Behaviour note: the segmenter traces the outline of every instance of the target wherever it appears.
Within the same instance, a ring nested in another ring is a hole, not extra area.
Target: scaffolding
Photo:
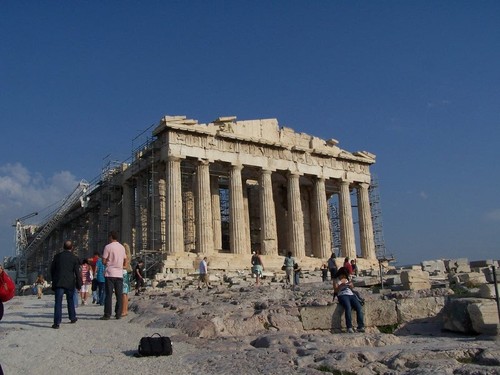
[[[331,234],[332,248],[332,252],[334,252],[336,256],[340,256],[341,245],[340,226],[340,219],[337,206],[332,196],[328,201],[328,211],[330,223]]]
[[[371,184],[369,190],[370,206],[373,226],[374,237],[376,256],[379,261],[389,261],[394,260],[393,256],[387,252],[384,238],[383,227],[382,213],[380,201],[380,197],[378,179],[376,175],[372,173],[372,179]]]

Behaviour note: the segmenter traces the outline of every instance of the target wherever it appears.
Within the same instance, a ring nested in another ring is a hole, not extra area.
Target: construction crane
[[[25,228],[22,221],[39,214],[35,212],[30,214],[16,220],[16,244],[17,266],[17,283],[26,283],[28,276],[28,260],[32,253],[48,236],[61,220],[78,201],[84,208],[88,200],[87,194],[90,184],[83,179],[75,189],[64,201],[58,210],[43,224],[39,228],[35,233],[33,238],[28,244]]]
[[[30,218],[38,215],[38,212],[33,212],[29,214],[15,220],[15,224],[12,225],[16,227],[15,241],[16,249],[16,256],[21,255],[22,250],[27,246],[27,242],[26,229],[24,223],[24,221]]]
[[[16,271],[16,283],[22,281],[26,282],[26,280],[21,280],[19,270],[27,268],[26,259],[23,255],[23,251],[28,244],[25,221],[33,217],[38,215],[38,212],[32,212],[32,213],[16,219],[13,225],[16,229],[15,234],[15,246],[16,254],[12,267],[15,263]]]

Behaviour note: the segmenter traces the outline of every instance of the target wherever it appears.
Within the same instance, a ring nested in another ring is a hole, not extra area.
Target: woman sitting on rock
[[[364,325],[364,318],[361,304],[358,298],[353,291],[353,284],[349,277],[349,271],[345,267],[341,267],[337,272],[333,287],[335,292],[337,295],[340,303],[343,307],[345,311],[345,316],[348,333],[354,333],[352,322],[352,307],[356,310],[358,329],[357,327],[357,332],[365,332]]]

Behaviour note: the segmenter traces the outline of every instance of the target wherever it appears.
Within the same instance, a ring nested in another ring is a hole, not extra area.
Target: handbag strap
[[[162,335],[158,333],[154,333],[149,337],[153,337],[155,335],[159,335],[157,336],[162,337]]]

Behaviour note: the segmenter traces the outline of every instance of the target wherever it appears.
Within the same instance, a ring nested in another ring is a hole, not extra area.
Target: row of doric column
[[[287,217],[286,228],[287,238],[286,251],[291,251],[297,258],[311,254],[305,250],[306,242],[305,223],[311,225],[309,239],[314,249],[314,256],[325,258],[329,257],[332,251],[332,235],[328,213],[326,182],[323,177],[316,177],[311,179],[313,183],[308,213],[312,216],[305,221],[299,174],[290,172],[286,175],[287,205]],[[222,249],[222,232],[221,205],[218,176],[211,176],[209,160],[201,160],[195,166],[194,193],[195,251],[206,254]],[[162,218],[158,236],[161,240],[163,250],[167,255],[186,251],[184,222],[190,215],[183,211],[183,191],[181,173],[181,164],[182,158],[171,156],[166,160],[165,177],[158,186],[161,191],[158,209]],[[375,247],[367,182],[352,184],[348,181],[338,180],[339,213],[342,256],[356,257],[355,234],[350,189],[353,185],[357,190],[360,247],[362,258],[375,259]],[[229,192],[229,251],[235,254],[247,254],[251,251],[250,228],[250,220],[248,216],[248,200],[242,176],[243,164],[230,165],[228,186]],[[277,222],[275,200],[276,195],[273,189],[273,171],[261,168],[258,180],[258,194],[260,213],[260,249],[263,255],[278,255],[279,251],[283,252],[283,245],[278,242],[278,229],[284,225]],[[131,230],[125,229],[133,227],[131,216],[133,195],[126,183],[123,190],[123,212],[122,223],[124,242],[132,243]]]

